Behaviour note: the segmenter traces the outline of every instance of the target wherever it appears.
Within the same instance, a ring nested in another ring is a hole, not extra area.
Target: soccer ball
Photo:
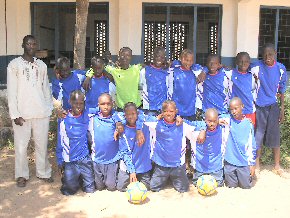
[[[210,175],[203,175],[199,177],[197,181],[197,185],[198,191],[201,195],[208,196],[213,194],[216,193],[217,183],[214,177]]]
[[[128,185],[127,188],[126,194],[129,202],[136,204],[138,204],[142,202],[146,199],[147,195],[147,189],[145,185],[141,182],[136,181],[138,182],[133,182]]]

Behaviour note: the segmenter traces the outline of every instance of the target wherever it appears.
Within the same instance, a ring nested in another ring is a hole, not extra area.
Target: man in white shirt
[[[15,153],[15,177],[18,187],[25,187],[26,183],[29,178],[29,172],[27,156],[27,147],[32,133],[35,144],[36,166],[36,176],[41,179],[47,182],[53,182],[51,175],[51,166],[48,160],[47,148],[48,142],[49,120],[52,109],[52,100],[47,73],[47,67],[44,62],[34,57],[37,45],[35,37],[31,35],[27,35],[23,39],[22,47],[24,51],[23,55],[12,60],[7,67],[7,81],[8,99],[9,113],[13,122]]]

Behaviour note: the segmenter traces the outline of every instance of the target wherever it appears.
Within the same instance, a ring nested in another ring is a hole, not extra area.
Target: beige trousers
[[[28,164],[27,151],[28,143],[31,137],[31,131],[35,144],[36,168],[36,176],[40,178],[47,178],[51,177],[51,166],[48,160],[48,155],[47,151],[48,143],[49,119],[49,117],[45,118],[35,119],[27,119],[22,126],[17,125],[13,122],[14,137],[15,155],[15,178],[22,177],[29,179],[29,171]]]

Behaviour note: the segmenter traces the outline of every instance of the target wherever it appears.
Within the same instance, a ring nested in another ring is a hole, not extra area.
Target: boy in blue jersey
[[[256,108],[255,105],[257,88],[257,84],[254,76],[250,71],[250,57],[248,53],[246,52],[241,52],[237,54],[236,58],[236,62],[237,68],[234,69],[229,71],[225,71],[229,79],[229,92],[230,98],[237,97],[241,98],[242,101],[244,105],[243,112],[244,115],[251,120],[254,125],[254,127],[256,122],[255,115]]]
[[[98,105],[98,100],[99,96],[103,93],[109,93],[112,97],[113,98],[115,90],[113,77],[111,75],[104,71],[104,61],[102,58],[98,57],[93,57],[91,60],[91,67],[90,72],[91,70],[94,74],[91,80],[90,81],[90,88],[86,93],[86,108],[96,108]]]
[[[217,182],[219,187],[223,186],[224,181],[223,176],[223,158],[225,146],[227,141],[228,133],[228,126],[223,126],[219,125],[219,119],[217,110],[213,108],[208,108],[205,114],[205,121],[207,125],[206,135],[206,139],[203,143],[199,143],[193,140],[192,145],[192,167],[196,170],[193,177],[193,183],[195,186],[199,177],[206,174],[211,175],[215,178]],[[195,132],[194,140],[199,132]]]
[[[254,129],[250,119],[246,118],[243,114],[243,104],[240,98],[234,97],[230,102],[230,109],[231,115],[227,119],[225,114],[225,119],[229,126],[229,135],[227,140],[224,158],[224,166],[225,182],[226,186],[233,188],[238,187],[245,189],[251,188],[252,184],[252,176],[254,176],[255,168],[256,151],[257,147],[254,135]]]
[[[70,93],[76,90],[82,90],[82,84],[85,79],[86,78],[84,74],[76,71],[71,72],[69,59],[65,57],[62,57],[57,60],[55,68],[56,78],[52,80],[52,93],[53,97],[54,105],[57,110],[58,115],[61,116],[62,113],[66,113],[67,110],[71,109],[71,106],[69,102]]]
[[[280,165],[280,130],[279,123],[282,123],[284,119],[284,94],[286,90],[287,77],[287,73],[284,65],[276,61],[276,54],[275,48],[273,44],[266,44],[263,48],[263,60],[258,61],[253,64],[251,71],[258,79],[259,84],[256,103],[256,116],[257,126],[255,135],[257,144],[259,148],[257,152],[257,160],[256,162],[257,174],[259,174],[260,165],[261,149],[262,144],[272,148],[274,155],[274,164],[273,172],[278,175],[284,177],[286,176]],[[277,101],[277,94],[281,95],[280,96],[280,110]]]
[[[89,119],[88,115],[86,111],[84,111],[84,94],[79,90],[70,93],[70,105],[73,107],[69,111],[66,117],[60,121],[60,138],[58,141],[56,148],[56,152],[57,160],[59,171],[62,177],[61,181],[62,181],[61,193],[65,195],[72,195],[76,193],[81,185],[84,192],[91,193],[95,191],[93,167],[91,159],[89,155],[88,142],[87,138],[87,134]]]
[[[165,49],[162,47],[155,47],[153,54],[153,63],[147,66],[140,71],[140,84],[142,88],[143,107],[144,113],[152,115],[156,115],[161,112],[162,103],[168,99],[168,87],[169,83],[168,78],[169,78],[168,67],[166,64]]]
[[[150,139],[148,138],[142,146],[139,146],[136,137],[136,122],[138,118],[138,113],[137,108],[135,104],[131,102],[124,105],[124,111],[126,119],[126,124],[123,136],[119,140],[119,148],[122,156],[122,160],[120,162],[120,167],[118,175],[117,189],[120,191],[125,191],[127,186],[132,182],[139,181],[143,183],[149,190],[150,186],[150,180],[151,176],[150,171],[152,167],[150,157]],[[149,130],[147,126],[143,126],[143,133],[149,137]]]
[[[170,82],[173,82],[173,88],[169,92],[172,96],[172,100],[175,101],[178,110],[180,115],[184,118],[191,121],[195,120],[196,108],[196,100],[197,86],[198,82],[197,81],[197,77],[201,74],[203,69],[200,65],[196,64],[193,65],[194,61],[194,57],[193,53],[190,49],[186,49],[181,52],[180,56],[180,60],[181,66],[175,65],[173,69],[173,73],[170,78]],[[173,74],[173,79],[172,77]]]
[[[112,109],[113,105],[111,96],[107,92],[100,95],[98,100],[98,104],[100,111],[90,118],[89,127],[89,131],[91,135],[92,141],[91,146],[92,150],[92,154],[91,154],[93,162],[95,177],[95,182],[97,190],[102,190],[106,188],[111,191],[114,191],[116,188],[116,180],[118,165],[119,160],[121,156],[119,150],[119,143],[114,139],[114,135],[117,121],[119,121],[116,114],[113,114]]]
[[[194,130],[205,130],[205,122],[192,122],[184,120],[183,124],[179,126],[176,125],[176,117],[177,111],[175,101],[166,100],[162,106],[162,113],[163,119],[158,121],[154,120],[154,122],[145,122],[144,124],[148,126],[150,132],[151,154],[152,154],[151,158],[155,165],[149,188],[153,191],[159,191],[163,189],[169,179],[171,180],[174,188],[179,192],[184,192],[188,191],[189,183],[186,173],[185,161],[186,141],[185,137],[192,138]],[[205,131],[201,131],[198,139],[201,143],[205,138]]]
[[[219,114],[223,114],[228,112],[228,102],[229,94],[228,96],[229,88],[229,81],[225,73],[223,68],[221,68],[220,57],[215,54],[210,54],[207,59],[207,64],[208,72],[204,81],[198,85],[199,96],[202,102],[202,109],[204,113],[208,108],[215,108],[218,110]]]

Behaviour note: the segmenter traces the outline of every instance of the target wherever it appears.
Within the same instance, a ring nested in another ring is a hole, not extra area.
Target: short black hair
[[[190,55],[194,55],[193,51],[189,49],[185,49],[181,52],[180,57],[181,58],[184,56]]]
[[[209,54],[207,58],[207,62],[213,58],[218,58],[220,64],[221,61],[221,59],[220,55],[216,54]]]
[[[164,111],[168,106],[169,105],[173,105],[176,109],[176,103],[174,101],[170,100],[167,100],[163,102],[162,105],[162,111]]]
[[[91,63],[92,66],[94,62],[98,62],[98,61],[102,63],[103,65],[104,63],[104,59],[102,57],[98,56],[94,56],[93,58],[92,56]]]
[[[247,58],[251,59],[249,54],[246,52],[239,52],[236,57],[236,61],[242,57],[242,56],[246,56]]]
[[[161,46],[158,46],[154,48],[153,54],[157,54],[163,52],[161,53],[165,53],[165,48]]]
[[[24,44],[30,39],[36,40],[36,38],[32,35],[27,35],[25,36],[24,36],[23,40],[23,44]]]
[[[76,90],[72,92],[71,92],[70,96],[70,100],[73,101],[74,101],[80,96],[82,96],[84,99],[85,101],[85,96],[83,92],[80,90]]]
[[[132,55],[132,49],[128,47],[122,47],[119,52],[120,53],[121,53],[126,50],[130,51]]]
[[[264,44],[264,46],[262,47],[262,51],[263,53],[265,49],[269,48],[274,50],[275,52],[276,49],[274,44],[272,43],[268,43]]]
[[[135,103],[131,102],[127,102],[124,106],[124,113],[129,107],[133,107],[137,112],[137,107]]]
[[[63,69],[65,65],[66,66],[70,66],[70,60],[66,57],[62,57],[58,58],[55,65],[56,69]]]

